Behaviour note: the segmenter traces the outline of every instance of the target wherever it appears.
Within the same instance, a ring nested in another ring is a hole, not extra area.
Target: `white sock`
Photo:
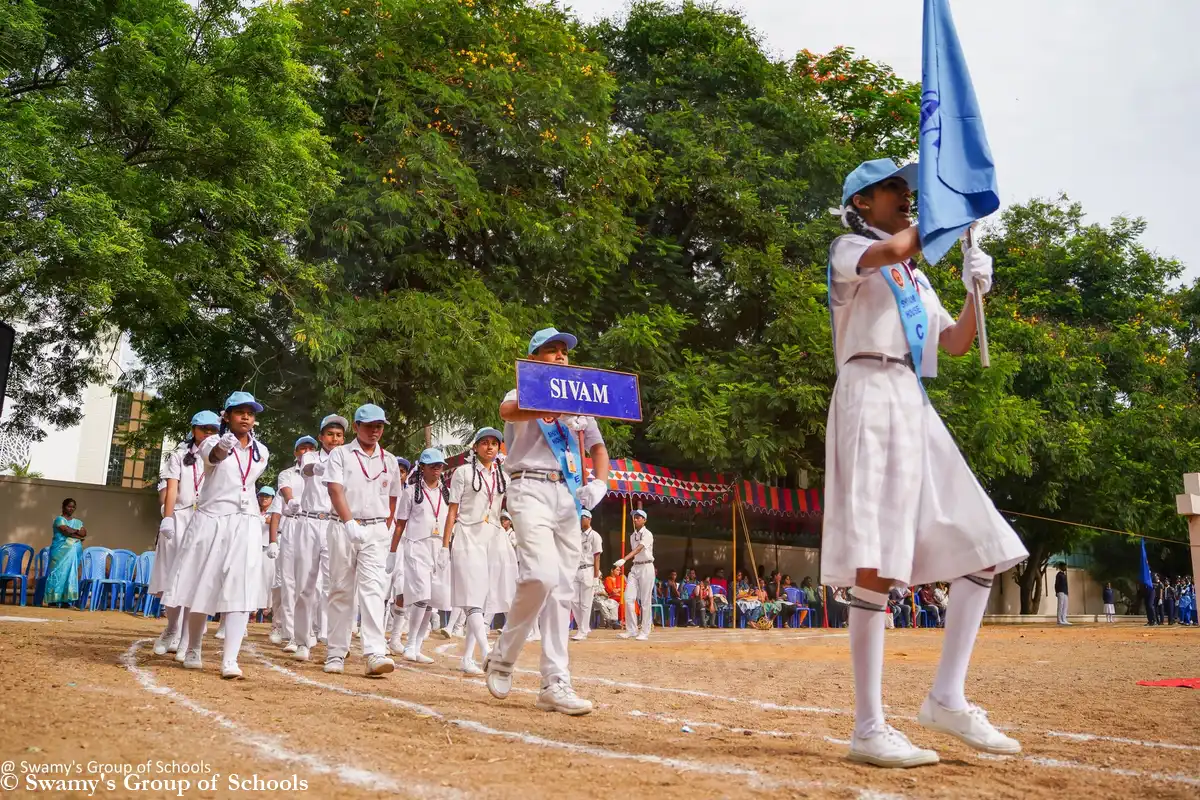
[[[468,614],[466,621],[467,639],[468,645],[466,651],[467,656],[473,658],[475,644],[479,645],[483,658],[487,659],[488,651],[488,646],[483,616],[479,609],[473,609]]]
[[[195,650],[198,654],[202,648],[202,642],[207,623],[207,615],[202,613],[190,613],[187,615],[186,646],[187,650]],[[181,648],[184,646],[181,640]]]
[[[869,610],[854,604],[859,602],[886,608],[888,595],[854,587],[852,593],[854,599],[849,610],[849,632],[851,657],[855,687],[855,734],[861,738],[869,735],[885,724],[882,699],[883,648],[885,635],[884,618],[885,611]]]
[[[168,641],[179,635],[181,626],[180,620],[182,609],[181,607],[168,607],[164,610],[167,623],[162,635],[163,641]]]
[[[408,617],[408,647],[413,648],[417,647],[419,643],[420,633],[421,628],[425,621],[425,615],[426,607],[422,605],[418,605],[409,610]]]
[[[990,595],[992,574],[977,574],[956,579],[951,585],[951,602],[947,613],[942,653],[931,694],[938,703],[951,710],[962,710],[968,707],[965,692],[965,682],[970,659],[975,641]],[[989,585],[984,587],[976,581],[986,580]]]
[[[225,637],[223,644],[222,665],[236,665],[240,647],[246,633],[250,612],[227,612],[221,615],[225,629]]]

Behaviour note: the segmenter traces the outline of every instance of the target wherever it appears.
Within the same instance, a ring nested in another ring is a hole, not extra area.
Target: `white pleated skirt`
[[[829,585],[853,586],[857,569],[876,569],[881,577],[911,585],[950,580],[994,566],[1000,572],[1021,562],[1029,555],[1015,532],[997,511],[965,461],[944,424],[923,393],[914,374],[902,365],[858,361],[847,363],[840,371],[833,393],[827,425],[825,507],[821,552],[821,581]]]
[[[268,557],[265,549],[263,549],[261,557],[262,595],[265,601],[259,608],[265,608],[272,605],[272,601],[271,597],[272,591],[277,585],[277,564],[278,558],[272,559]]]
[[[253,611],[269,606],[269,594],[263,581],[262,560],[266,558],[261,545],[262,532],[261,517],[257,514],[236,514],[214,517],[201,511],[195,514],[178,557],[178,567],[162,601],[165,606],[185,606],[195,613],[213,614],[232,611]]]
[[[457,524],[453,533],[451,564],[451,601],[454,608],[484,608],[491,589],[491,570],[489,541],[496,526],[481,521],[470,525]]]
[[[156,544],[155,557],[148,588],[149,594],[161,596],[169,586],[178,563],[178,555],[182,551],[187,534],[187,530],[196,512],[192,506],[177,508],[174,513],[176,527],[174,536],[169,540],[159,536]]]
[[[488,542],[489,588],[484,607],[484,614],[507,613],[511,608],[516,589],[518,570],[515,550],[502,527],[493,527]]]
[[[453,566],[439,573],[436,568],[438,553],[443,545],[440,537],[429,537],[418,540],[402,539],[403,557],[403,591],[405,607],[409,607],[419,602],[424,602],[431,607],[440,610],[451,610],[451,581],[450,576]]]

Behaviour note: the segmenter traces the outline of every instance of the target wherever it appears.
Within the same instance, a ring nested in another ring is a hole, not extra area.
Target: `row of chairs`
[[[798,627],[803,624],[810,628],[813,626],[813,614],[806,604],[803,593],[799,588],[787,587],[784,591],[787,602],[796,606],[790,618],[792,627]],[[657,582],[653,590],[652,608],[652,619],[656,616],[663,627],[673,627],[677,625],[676,613],[678,609],[674,606],[667,607],[660,601]],[[730,604],[726,604],[716,609],[716,623],[718,627],[732,627],[732,609]],[[688,600],[696,589],[697,583],[683,583],[681,590],[682,600]],[[725,589],[714,585],[712,589],[715,596],[727,597]],[[775,627],[783,627],[786,620],[780,614],[774,621]],[[745,628],[747,624],[744,615],[738,615],[739,627]]]
[[[132,610],[150,616],[158,615],[158,599],[149,595],[148,588],[156,553],[148,551],[139,555],[129,550],[93,546],[83,549],[79,572],[79,598],[72,606],[84,610]],[[43,605],[49,566],[49,546],[35,552],[30,545],[19,543],[0,544],[0,602],[12,602],[27,605],[30,584],[34,589],[33,606]]]

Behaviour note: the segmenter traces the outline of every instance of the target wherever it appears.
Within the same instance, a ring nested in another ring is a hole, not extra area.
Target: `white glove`
[[[218,447],[225,450],[231,450],[237,445],[237,437],[232,432],[228,432],[220,437]]]
[[[615,567],[623,567],[626,563],[626,559],[622,558],[613,563]]]
[[[450,561],[450,548],[443,546],[439,551],[437,558],[437,564],[436,569],[439,573],[445,570]]]
[[[316,462],[312,463],[312,473],[314,477],[324,476],[326,469],[326,464],[317,460]]]
[[[353,519],[344,523],[345,532],[352,544],[361,544],[365,538],[365,532],[362,527],[357,521]]]
[[[962,281],[968,292],[972,293],[976,291],[975,281],[980,279],[982,294],[987,294],[990,290],[993,280],[993,259],[977,246],[966,247],[966,236],[962,241],[963,262]]]
[[[606,481],[597,480],[593,480],[578,490],[577,497],[583,507],[589,510],[594,509],[607,494],[608,488]]]
[[[394,552],[389,552],[386,561],[386,572],[390,574],[394,573],[397,557],[397,553],[393,551]]]
[[[581,432],[585,431],[594,418],[584,415],[566,415],[560,418],[563,423],[573,432]]]
[[[286,516],[293,517],[300,513],[301,509],[300,501],[296,499],[288,500],[284,513]]]
[[[266,554],[269,559],[275,559],[278,557],[280,548],[277,540],[269,543]]]
[[[166,517],[161,520],[159,530],[159,535],[166,540],[172,539],[176,531],[175,521],[174,517]]]

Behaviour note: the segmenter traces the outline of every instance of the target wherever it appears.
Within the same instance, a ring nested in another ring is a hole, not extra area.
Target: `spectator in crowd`
[[[688,598],[690,625],[698,625],[705,628],[716,627],[716,610],[710,577],[706,576],[703,581],[697,584]]]
[[[949,585],[945,583],[934,584],[933,591],[933,599],[939,610],[943,626],[944,627],[948,608],[949,592]]]
[[[848,621],[849,605],[850,601],[845,588],[838,587],[827,587],[827,589],[833,588],[831,595],[831,600],[829,608],[830,626],[836,628],[841,628],[846,627]]]
[[[1163,602],[1166,620],[1168,625],[1175,625],[1176,600],[1177,598],[1175,587],[1170,577],[1166,577],[1163,581]]]
[[[682,623],[686,615],[687,606],[683,598],[677,571],[670,571],[666,580],[660,582],[659,598],[663,605],[667,619],[671,619],[671,612],[673,609],[676,626]]]
[[[762,604],[763,612],[763,616],[767,619],[769,624],[773,624],[775,620],[782,611],[782,604],[777,593],[778,583],[765,583],[760,581],[758,587],[758,598]]]
[[[83,541],[88,534],[81,520],[75,518],[76,502],[71,498],[66,498],[61,505],[61,515],[55,518],[52,524],[52,542],[49,553],[49,562],[44,595],[44,604],[65,606],[77,601],[79,597],[79,570]]]
[[[1184,625],[1198,625],[1195,588],[1190,578],[1180,578],[1179,583],[1180,588],[1179,595],[1180,622]]]
[[[789,593],[788,589],[797,589],[789,575],[785,575],[780,578],[777,590],[777,599],[780,603],[780,611],[783,621],[783,627],[790,627],[796,612],[800,605],[789,600],[789,594],[794,596],[794,592]],[[803,614],[797,623],[803,625]]]
[[[912,608],[907,601],[908,591],[907,587],[893,586],[889,593],[889,607],[891,611],[894,624],[899,627],[908,628],[912,626]]]
[[[735,600],[739,614],[749,623],[754,622],[763,615],[762,602],[759,598],[757,588],[751,588],[745,572],[739,571],[736,587],[736,595]]]
[[[1155,624],[1159,625],[1163,625],[1165,621],[1165,589],[1162,577],[1156,574],[1153,576]]]
[[[624,610],[623,597],[626,586],[626,582],[622,567],[614,566],[604,581],[605,592],[609,600],[615,602],[618,607],[617,615],[618,627],[622,627],[624,622]]]
[[[822,599],[815,588],[811,577],[806,576],[799,587],[804,595],[805,602],[814,616],[814,625],[823,624],[822,606],[823,607]]]
[[[1113,623],[1115,620],[1115,597],[1111,582],[1106,582],[1102,591],[1102,596],[1103,610],[1106,617],[1106,623]]]
[[[695,569],[689,569],[685,571],[683,582],[685,586],[699,583]]]
[[[931,585],[926,584],[920,587],[917,593],[918,602],[921,608],[926,613],[926,627],[942,627],[942,619],[939,607],[934,600],[933,590]]]
[[[729,589],[729,585],[723,568],[717,568],[711,580],[711,587],[719,587],[728,597]]]
[[[1155,626],[1157,623],[1157,617],[1155,603],[1155,589],[1154,585],[1147,585],[1139,582],[1139,592],[1144,603],[1145,611],[1148,621],[1146,626]]]
[[[1057,599],[1057,624],[1063,626],[1072,624],[1067,620],[1068,612],[1068,585],[1065,562],[1060,562],[1057,566],[1058,571],[1055,578],[1055,591]]]

